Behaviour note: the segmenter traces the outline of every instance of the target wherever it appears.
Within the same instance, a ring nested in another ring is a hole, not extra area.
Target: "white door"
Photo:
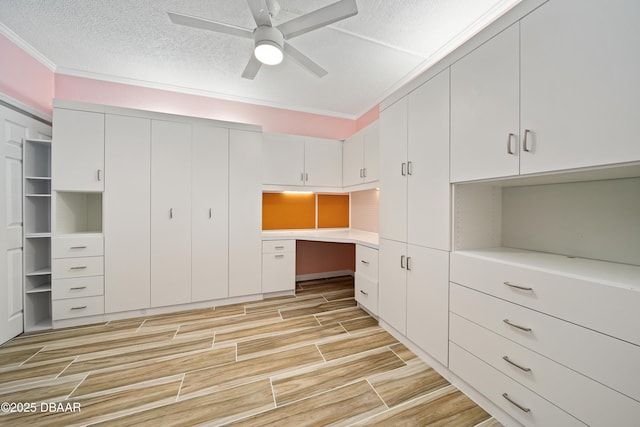
[[[308,138],[305,143],[305,183],[307,186],[328,187],[342,187],[342,143],[336,140],[332,140],[315,138]]]
[[[151,306],[155,307],[182,304],[191,302],[191,124],[153,120],[151,138],[151,293]]]
[[[406,334],[406,320],[407,294],[406,279],[407,273],[406,266],[407,244],[384,239],[380,239],[379,244],[379,284],[378,297],[379,315],[382,320],[390,325],[400,333]]]
[[[50,127],[4,106],[0,106],[0,134],[3,138],[0,142],[0,344],[23,332],[23,262],[22,249],[23,245],[22,220],[23,215],[22,206],[22,138],[50,139]]]
[[[228,298],[228,150],[229,130],[224,128],[208,127],[193,124],[192,153],[192,302]]]
[[[362,174],[363,170],[363,163],[364,145],[365,137],[364,132],[360,131],[343,142],[343,186],[350,186],[359,184],[363,182],[363,178]]]

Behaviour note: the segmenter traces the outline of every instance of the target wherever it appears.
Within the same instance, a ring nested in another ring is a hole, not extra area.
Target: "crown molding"
[[[19,47],[25,52],[35,59],[47,68],[53,72],[55,72],[57,67],[55,63],[48,58],[19,36],[12,30],[2,23],[0,23],[0,33]]]

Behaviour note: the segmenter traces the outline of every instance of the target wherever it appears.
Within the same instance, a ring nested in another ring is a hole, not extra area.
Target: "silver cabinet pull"
[[[276,260],[277,259],[281,259],[284,258],[284,255],[282,254],[278,255],[275,255]]]
[[[72,250],[85,249],[88,247],[86,246],[73,246],[68,249]]]
[[[361,167],[360,172],[360,178],[361,178],[365,177],[363,175],[363,170]]]
[[[509,357],[505,355],[504,357],[503,355],[503,360],[504,360],[510,364],[526,372],[531,372],[531,368],[525,367],[518,364],[509,359]]]
[[[309,173],[307,173],[309,172],[305,173],[305,182],[308,182],[309,178]]]
[[[212,208],[209,208],[209,219],[213,218],[212,217]]]
[[[401,255],[400,264],[402,269],[405,269],[406,268],[405,263],[406,258],[405,255]]]
[[[303,183],[304,181],[304,172],[301,172],[300,179]]]
[[[86,266],[76,266],[74,267],[70,267],[70,270],[80,270],[85,269],[88,267]]]
[[[80,290],[85,289],[88,287],[86,286],[77,286],[79,287],[74,287],[68,288],[71,290]]]
[[[360,293],[366,296],[368,296],[368,293],[363,290],[360,290]]]
[[[406,266],[406,270],[410,271],[412,269],[411,267],[411,263],[412,257],[407,257]]]
[[[407,164],[407,175],[412,175],[413,168],[412,165],[413,165],[411,161],[408,161]]]
[[[528,152],[530,152],[531,151],[528,145],[528,136],[531,131],[527,129],[524,130],[523,145],[523,151]]]
[[[407,166],[406,163],[403,162],[401,166],[401,174],[402,176],[406,176],[407,174],[407,169],[406,171]]]
[[[511,283],[507,281],[505,282],[503,282],[503,284],[509,287],[521,290],[529,291],[533,291],[533,288],[529,287],[522,286]]]
[[[361,263],[367,265],[371,264],[370,263],[370,262],[365,260],[361,260]]]
[[[512,327],[528,332],[532,332],[532,328],[526,327],[521,326],[513,323],[508,320],[509,319],[505,319],[502,321]]]
[[[365,168],[362,169],[363,173],[362,171],[363,175],[363,178],[366,178],[367,176],[367,169]]]
[[[97,169],[97,181],[102,181],[102,176],[101,169]]]
[[[512,148],[512,140],[515,136],[515,134],[511,133],[508,134],[507,145],[507,153],[511,155],[515,154]]]
[[[284,249],[284,246],[275,246],[275,247],[276,250],[280,250]]]
[[[173,219],[173,208],[170,208],[169,213],[169,218],[172,219]]]
[[[79,310],[86,309],[87,307],[85,304],[84,306],[72,307],[71,306],[70,310]]]
[[[530,409],[530,408],[523,407],[523,406],[514,401],[509,397],[507,393],[503,393],[502,396],[509,402],[515,406],[522,411],[527,413],[532,411]]]

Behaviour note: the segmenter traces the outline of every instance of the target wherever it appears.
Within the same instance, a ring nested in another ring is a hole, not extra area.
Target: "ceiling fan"
[[[274,0],[247,0],[250,9],[257,26],[255,30],[198,17],[186,15],[172,11],[167,12],[172,22],[176,24],[213,31],[254,39],[254,51],[242,74],[243,78],[254,79],[262,64],[271,65],[276,65],[282,62],[284,54],[286,54],[318,77],[322,77],[327,74],[326,70],[290,44],[287,40],[358,14],[356,0],[342,0],[293,19],[273,27],[272,17],[280,8]]]

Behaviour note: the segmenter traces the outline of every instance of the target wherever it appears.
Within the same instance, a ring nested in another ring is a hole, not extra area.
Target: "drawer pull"
[[[85,269],[88,267],[86,266],[76,266],[74,267],[70,267],[70,270],[80,270]]]
[[[278,250],[284,249],[284,246],[275,246],[275,249]]]
[[[513,405],[515,406],[522,411],[527,413],[532,411],[530,410],[532,409],[524,407],[511,399],[506,392],[502,394],[503,398],[504,398]]]
[[[531,328],[518,325],[511,322],[507,319],[504,319],[503,322],[513,327],[527,332],[531,332],[532,330]]]
[[[514,284],[511,283],[507,281],[508,282],[503,282],[503,284],[509,287],[521,290],[529,291],[533,291],[533,288],[529,287],[522,286]]]
[[[366,296],[368,296],[368,293],[363,290],[360,290],[360,293]]]
[[[508,358],[509,357],[505,355],[504,357],[503,355],[503,360],[504,360],[510,364],[526,372],[531,372],[531,368],[524,367],[514,362]]]
[[[80,290],[85,289],[88,287],[86,286],[76,286],[78,287],[74,287],[68,288],[71,290]]]
[[[367,265],[371,264],[370,263],[370,262],[365,260],[361,260],[361,263]]]
[[[401,255],[400,262],[400,266],[402,269],[406,269],[405,263],[406,257],[405,255]]]
[[[86,246],[74,246],[70,247],[70,251],[71,250],[86,249],[88,247]]]
[[[277,259],[281,259],[284,258],[284,255],[282,254],[278,255],[275,255],[276,260]]]
[[[515,154],[512,148],[512,138],[515,137],[515,134],[511,133],[508,134],[507,147],[507,153],[511,155]]]
[[[88,307],[85,305],[83,306],[75,307],[71,307],[70,310],[80,310],[85,309]]]

